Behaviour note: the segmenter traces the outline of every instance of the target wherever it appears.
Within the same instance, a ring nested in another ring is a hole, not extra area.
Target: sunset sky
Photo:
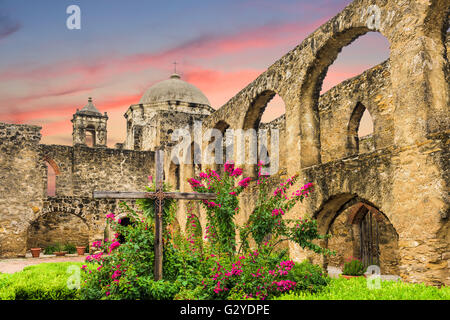
[[[42,125],[43,143],[72,145],[72,125],[70,121],[75,110],[86,105],[88,97],[92,97],[98,110],[108,113],[108,147],[124,141],[126,124],[123,114],[131,104],[137,103],[146,89],[156,82],[167,79],[173,71],[173,61],[178,62],[177,69],[183,79],[197,86],[209,99],[213,108],[219,108],[244,87],[321,25],[341,11],[351,0],[279,1],[267,0],[173,1],[59,0],[0,0],[0,122]],[[330,69],[323,86],[323,91],[387,59],[389,55],[389,42],[378,33],[368,33],[344,49]],[[75,3],[81,7],[81,30],[69,30],[66,26],[66,7]],[[268,107],[263,120],[268,121],[283,113],[282,101],[275,99]]]

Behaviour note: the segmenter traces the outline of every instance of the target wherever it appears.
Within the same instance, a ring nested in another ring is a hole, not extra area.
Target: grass
[[[367,278],[362,278],[344,279],[340,278],[331,280],[330,284],[321,291],[315,294],[308,293],[286,294],[275,299],[278,300],[450,300],[450,287],[445,287],[439,288],[422,284],[414,284],[397,281],[380,281],[380,289],[368,289]]]
[[[367,285],[367,279],[363,278],[344,279],[340,278],[338,279],[332,279],[329,285],[319,292],[314,294],[305,292],[286,294],[274,299],[277,300],[450,300],[450,287],[445,287],[440,288],[419,284],[411,284],[398,281],[381,281],[380,289],[369,289]],[[46,263],[25,267],[22,271],[11,274],[0,274],[0,300],[69,300],[78,299],[78,290],[72,290],[68,288],[67,284],[69,277],[74,273],[68,267],[75,266],[78,271],[82,264],[81,262],[61,262],[59,263]]]
[[[76,299],[79,291],[69,289],[67,284],[68,280],[74,273],[69,267],[75,265],[77,270],[81,267],[82,263],[78,262],[62,262],[60,263],[43,263],[38,265],[28,266],[21,271],[13,274],[0,274],[0,300],[61,300]]]

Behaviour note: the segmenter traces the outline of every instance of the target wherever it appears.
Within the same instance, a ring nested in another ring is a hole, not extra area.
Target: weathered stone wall
[[[345,9],[315,31],[300,44],[276,62],[205,121],[203,129],[213,128],[223,120],[233,129],[258,128],[262,114],[268,102],[277,93],[287,106],[284,121],[286,135],[280,138],[280,145],[287,146],[280,156],[288,174],[301,173],[299,185],[310,181],[316,184],[314,195],[290,212],[293,218],[313,213],[326,233],[331,220],[353,201],[365,201],[385,214],[398,234],[399,273],[405,280],[435,284],[449,284],[449,260],[448,217],[449,213],[448,182],[449,85],[448,38],[446,34],[450,2],[441,0],[422,2],[413,1],[357,0],[348,5]],[[342,48],[369,31],[379,32],[388,39],[390,46],[390,57],[388,61],[334,88],[319,98],[320,89],[328,68],[333,62]],[[357,151],[354,135],[355,124],[359,122],[358,116],[364,108],[368,108],[374,122],[374,132],[372,138],[362,139]],[[305,252],[291,244],[289,253],[296,261],[308,256]],[[252,211],[252,201],[243,201],[245,215]],[[250,191],[243,198],[252,199]]]
[[[144,186],[148,184],[148,176],[154,172],[154,153],[149,151],[143,151],[121,150],[105,148],[90,148],[82,146],[75,146],[73,150],[72,166],[73,166],[72,180],[73,186],[73,195],[83,197],[91,197],[94,190],[111,190],[120,191],[143,190]]]
[[[92,199],[92,191],[97,190],[116,190],[120,191],[143,190],[148,183],[148,176],[154,173],[154,152],[123,150],[104,148],[91,148],[79,145],[75,147],[39,144],[40,138],[40,127],[24,125],[13,125],[0,123],[0,141],[1,145],[0,168],[1,193],[0,198],[0,256],[9,257],[24,255],[31,245],[43,246],[64,238],[68,241],[77,239],[81,221],[86,225],[89,231],[88,238],[103,238],[103,232],[106,226],[105,215],[111,206],[104,206],[97,200]],[[56,173],[56,197],[47,198],[47,164],[51,165]],[[59,218],[60,226],[55,225]],[[85,239],[85,234],[79,239]]]
[[[43,180],[41,174],[39,142],[41,137],[40,131],[40,127],[24,125],[13,125],[0,123],[0,243],[0,256],[11,257],[9,256],[25,255],[28,223],[37,217],[39,209],[42,205]]]
[[[191,104],[179,101],[170,101],[151,104],[141,104],[131,105],[125,114],[127,121],[127,136],[124,145],[124,149],[147,150],[154,151],[156,147],[163,146],[171,142],[171,134],[174,130],[184,128],[192,125],[194,121],[200,121],[214,112],[214,109],[206,105],[201,105]],[[136,127],[140,130],[140,137],[136,136]],[[140,139],[139,143],[136,144],[136,139]]]

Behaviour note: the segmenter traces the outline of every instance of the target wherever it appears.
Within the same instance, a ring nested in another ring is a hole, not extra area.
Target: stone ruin
[[[92,190],[141,190],[154,170],[154,152],[158,147],[170,151],[173,145],[170,138],[174,128],[192,126],[197,121],[202,121],[204,131],[215,127],[223,132],[227,129],[276,128],[280,130],[279,171],[271,177],[274,185],[297,172],[300,176],[299,185],[309,182],[316,184],[313,194],[289,213],[288,218],[310,215],[318,220],[320,232],[333,235],[323,245],[338,251],[338,256],[323,258],[303,250],[292,243],[288,244],[290,256],[296,261],[307,259],[325,266],[340,266],[348,255],[367,259],[380,265],[382,273],[400,275],[404,280],[435,285],[450,284],[449,260],[450,256],[448,184],[449,180],[449,38],[448,33],[450,4],[445,0],[414,1],[410,0],[355,0],[333,18],[320,27],[217,110],[212,109],[207,99],[194,87],[179,79],[177,75],[145,93],[139,104],[130,106],[125,116],[127,120],[127,139],[113,149],[106,147],[106,114],[100,114],[91,101],[74,115],[74,146],[40,145],[40,126],[0,123],[0,257],[23,256],[31,246],[44,246],[55,240],[76,242],[82,245],[103,238],[106,226],[105,214],[118,208],[115,200],[92,200]],[[323,79],[342,48],[368,32],[380,32],[390,43],[390,56],[388,60],[341,84],[320,95]],[[186,179],[202,169],[197,164],[178,165],[165,161],[166,181],[181,191],[190,191]],[[286,114],[268,124],[261,124],[261,117],[267,104],[277,93],[286,105]],[[241,210],[237,223],[243,223],[253,211],[255,196],[253,186],[241,195]],[[373,135],[368,139],[360,140],[356,132],[365,109],[370,111],[374,125]],[[47,165],[56,173],[56,196],[47,196]],[[180,202],[177,223],[183,230],[186,223],[184,204]],[[245,165],[246,175],[255,175],[255,165]],[[86,146],[86,132],[92,135],[92,147]],[[204,230],[206,216],[200,215],[200,221]]]

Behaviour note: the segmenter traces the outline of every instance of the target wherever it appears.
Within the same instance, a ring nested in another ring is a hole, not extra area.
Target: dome
[[[168,79],[155,84],[146,91],[140,100],[139,104],[149,104],[159,102],[176,101],[180,101],[184,102],[189,103],[201,104],[210,106],[210,102],[202,92],[198,88],[193,85],[181,80],[179,74],[174,74]]]

